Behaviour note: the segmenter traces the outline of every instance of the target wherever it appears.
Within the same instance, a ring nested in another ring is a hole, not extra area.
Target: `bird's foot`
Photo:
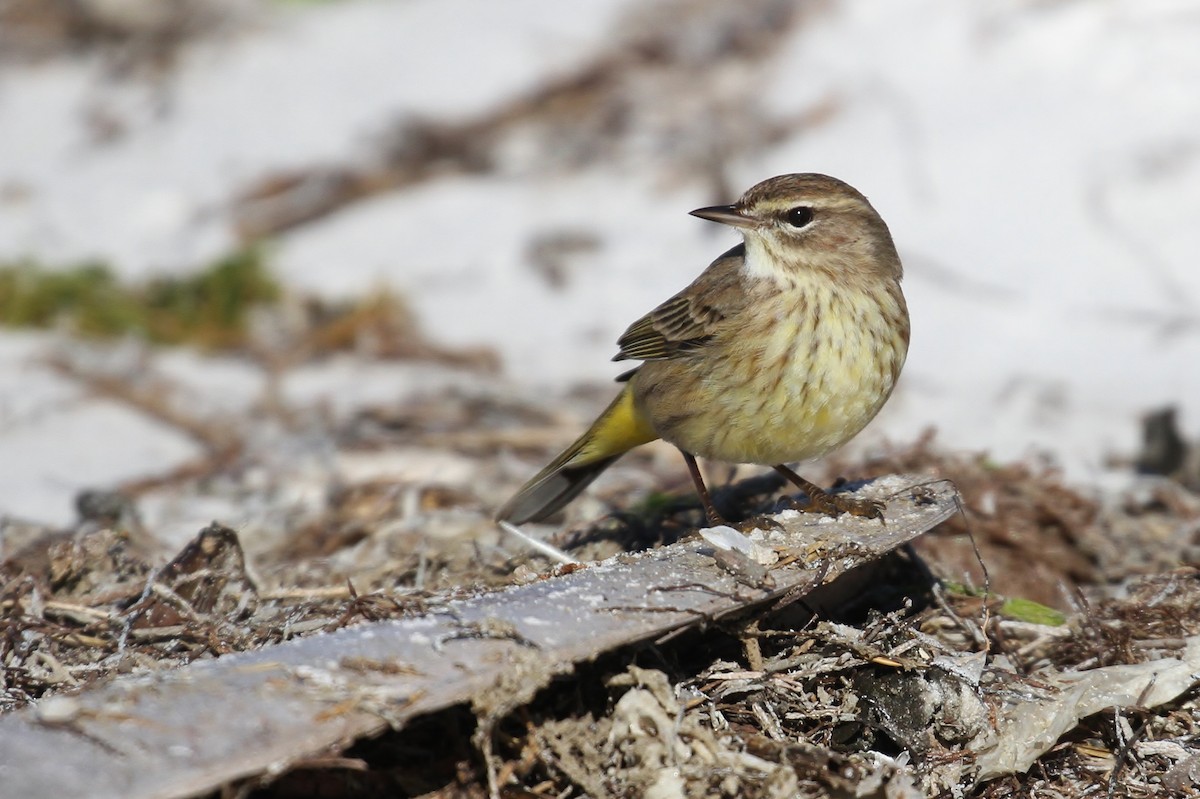
[[[745,534],[749,534],[755,530],[762,530],[766,531],[775,530],[784,530],[783,525],[768,514],[756,514],[732,525],[736,529]]]
[[[706,512],[706,520],[709,527],[726,526],[745,534],[749,534],[755,530],[780,530],[784,527],[769,514],[757,514],[736,522],[726,519],[713,509]]]
[[[807,503],[792,499],[792,508],[806,512],[817,512],[836,517],[844,513],[863,518],[883,518],[885,504],[877,500],[861,499],[842,494],[833,494],[823,491],[811,491]]]
[[[785,465],[777,465],[772,467],[790,482],[805,491],[809,498],[807,503],[793,506],[799,510],[825,513],[836,517],[844,512],[861,517],[883,519],[884,503],[875,500],[859,499],[842,494],[832,494],[813,483],[801,477]]]

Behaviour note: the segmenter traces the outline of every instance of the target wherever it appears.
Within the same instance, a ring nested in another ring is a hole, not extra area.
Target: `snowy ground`
[[[1200,13],[1184,1],[960,3],[951,0],[839,0],[795,27],[769,62],[738,85],[698,72],[679,100],[685,114],[689,92],[751,96],[768,112],[784,119],[826,102],[832,110],[822,121],[737,157],[725,166],[737,191],[775,173],[816,170],[842,177],[865,192],[888,221],[905,260],[914,340],[901,388],[870,434],[904,441],[932,424],[946,447],[987,449],[1002,458],[1048,450],[1080,481],[1099,479],[1107,455],[1135,447],[1139,413],[1167,402],[1180,404],[1185,432],[1200,432],[1200,279],[1192,261],[1200,246],[1200,94]],[[273,171],[347,159],[404,114],[454,122],[499,106],[595,58],[607,48],[634,1],[488,3],[484,0],[356,0],[344,3],[275,5],[239,37],[193,46],[166,84],[104,80],[102,64],[87,58],[0,67],[0,260],[29,256],[54,264],[98,255],[127,276],[189,269],[233,246],[230,196]],[[539,391],[611,378],[613,342],[625,325],[685,284],[735,238],[685,215],[691,208],[722,201],[701,178],[657,169],[653,149],[630,147],[613,159],[572,170],[538,170],[524,152],[486,174],[449,176],[368,200],[287,233],[278,240],[273,263],[287,284],[333,296],[358,295],[389,284],[408,295],[430,336],[452,344],[487,344],[499,350],[509,376]],[[54,521],[69,519],[73,491],[165,468],[194,450],[178,433],[82,393],[35,362],[49,337],[0,334],[0,513]],[[557,230],[583,234],[597,246],[569,258],[566,285],[554,288],[528,264],[531,242]],[[341,397],[391,384],[386,376],[330,368],[319,372],[325,394]],[[225,363],[191,359],[185,372],[221,374],[219,394],[254,393],[257,378]],[[121,137],[98,143],[88,122],[99,108],[119,121]],[[697,115],[684,130],[738,125]]]

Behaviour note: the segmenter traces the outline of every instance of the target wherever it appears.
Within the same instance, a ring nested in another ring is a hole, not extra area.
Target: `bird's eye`
[[[812,222],[813,218],[813,208],[806,206],[798,206],[789,210],[786,214],[786,222],[796,228],[803,228]]]

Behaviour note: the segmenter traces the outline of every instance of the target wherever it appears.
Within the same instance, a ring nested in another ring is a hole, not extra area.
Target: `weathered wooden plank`
[[[779,517],[784,530],[771,532],[764,543],[796,562],[770,570],[768,580],[753,568],[739,569],[704,539],[615,558],[570,573],[497,592],[436,604],[421,618],[368,624],[148,676],[120,678],[72,697],[56,697],[0,719],[0,797],[78,797],[144,799],[188,796],[208,791],[231,779],[286,768],[288,764],[404,723],[415,716],[466,701],[502,712],[526,700],[551,678],[598,654],[782,596],[792,590],[803,592],[883,554],[927,531],[956,512],[955,493],[946,483],[908,490],[913,480],[893,477],[876,481],[859,493],[888,501],[886,522],[785,512]]]

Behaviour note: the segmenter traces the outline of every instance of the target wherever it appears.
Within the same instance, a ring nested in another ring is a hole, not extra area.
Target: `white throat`
[[[745,236],[745,254],[742,269],[747,278],[758,280],[770,280],[777,283],[783,282],[783,276],[777,263],[759,236]]]

